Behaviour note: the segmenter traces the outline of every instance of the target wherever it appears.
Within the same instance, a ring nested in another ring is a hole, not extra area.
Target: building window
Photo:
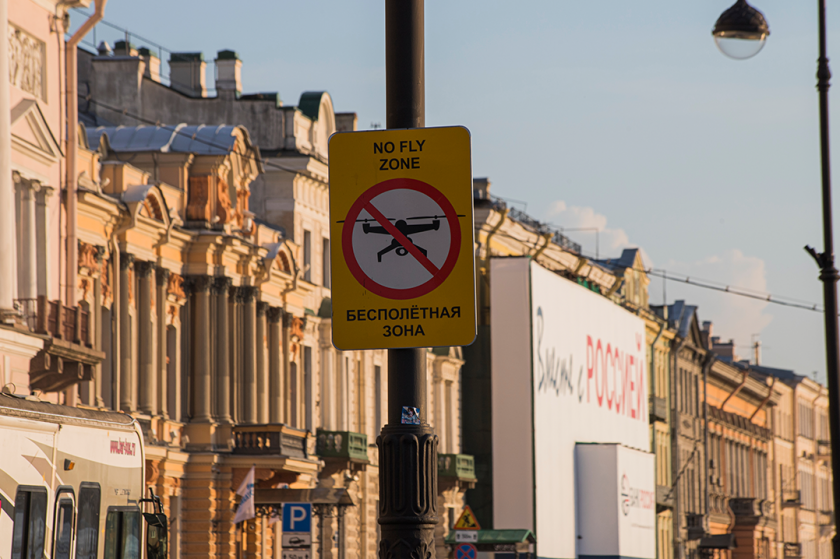
[[[812,439],[814,438],[813,427],[813,409],[807,404],[800,402],[799,405],[799,427],[798,434],[807,438]]]
[[[304,268],[304,280],[311,282],[312,280],[312,272],[311,265],[312,261],[311,232],[307,230],[304,230],[304,240],[303,244],[304,260],[303,264]]]
[[[808,510],[815,510],[814,495],[814,479],[813,475],[806,471],[800,470],[799,474],[800,478],[800,495],[803,509]]]
[[[329,288],[331,287],[331,276],[330,253],[330,239],[324,237],[323,242],[322,263],[323,275],[323,279],[322,283],[324,287]]]

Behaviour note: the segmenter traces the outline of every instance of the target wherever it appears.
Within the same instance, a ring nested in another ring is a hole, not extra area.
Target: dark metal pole
[[[815,259],[820,268],[820,279],[823,283],[825,332],[826,338],[827,380],[829,395],[829,420],[831,441],[834,504],[840,503],[840,477],[836,468],[840,454],[840,365],[838,335],[838,307],[836,286],[838,279],[838,272],[834,263],[829,140],[829,125],[828,94],[831,76],[826,51],[826,33],[825,0],[818,0],[819,12],[819,54],[817,75],[820,106],[821,161],[822,196],[824,251],[818,254],[811,246],[805,248]],[[833,540],[833,556],[840,559],[840,533],[836,533]]]
[[[393,349],[388,351],[388,422],[377,439],[380,455],[380,513],[381,539],[379,547],[379,559],[435,559],[434,530],[437,521],[437,438],[427,421],[429,411],[426,402],[426,349]],[[424,0],[386,0],[386,97],[387,129],[423,128],[425,124],[424,56]],[[402,424],[403,407],[418,408],[421,425]]]

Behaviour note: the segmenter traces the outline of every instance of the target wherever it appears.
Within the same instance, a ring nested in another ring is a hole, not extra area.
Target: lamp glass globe
[[[737,60],[743,60],[751,58],[759,53],[765,45],[768,33],[754,33],[731,31],[723,31],[714,34],[714,40],[719,50],[728,57]]]

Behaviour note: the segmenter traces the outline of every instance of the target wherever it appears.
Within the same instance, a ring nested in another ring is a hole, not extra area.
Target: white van
[[[147,513],[147,534],[143,533],[143,503],[151,500],[144,498],[144,452],[142,431],[136,421],[127,414],[87,410],[44,403],[32,397],[25,398],[2,393],[0,399],[0,559],[141,559],[144,540],[147,545],[146,559],[164,559],[166,555],[166,519],[157,500],[156,512]]]

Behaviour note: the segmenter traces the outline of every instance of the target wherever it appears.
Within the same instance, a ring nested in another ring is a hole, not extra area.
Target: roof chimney
[[[488,178],[473,178],[473,191],[474,199],[486,200],[490,198],[490,194],[489,193],[491,184]]]
[[[189,96],[198,97],[206,97],[206,85],[205,76],[206,64],[203,58],[203,53],[199,52],[185,52],[177,53],[173,52],[170,56],[169,64],[170,68],[170,86],[174,89]]]
[[[139,56],[146,62],[146,67],[144,72],[144,76],[149,78],[156,82],[160,82],[160,60],[156,54],[146,47],[141,47],[138,51]]]
[[[138,52],[133,44],[124,40],[120,40],[115,42],[114,49],[114,55],[119,56],[138,56]]]
[[[105,41],[101,41],[97,49],[99,56],[113,56],[114,52],[110,45]]]
[[[222,50],[217,52],[217,57],[215,61],[216,69],[216,78],[215,85],[217,92],[224,91],[233,91],[237,94],[240,94],[242,90],[241,79],[241,72],[242,62],[235,51],[229,50]]]

